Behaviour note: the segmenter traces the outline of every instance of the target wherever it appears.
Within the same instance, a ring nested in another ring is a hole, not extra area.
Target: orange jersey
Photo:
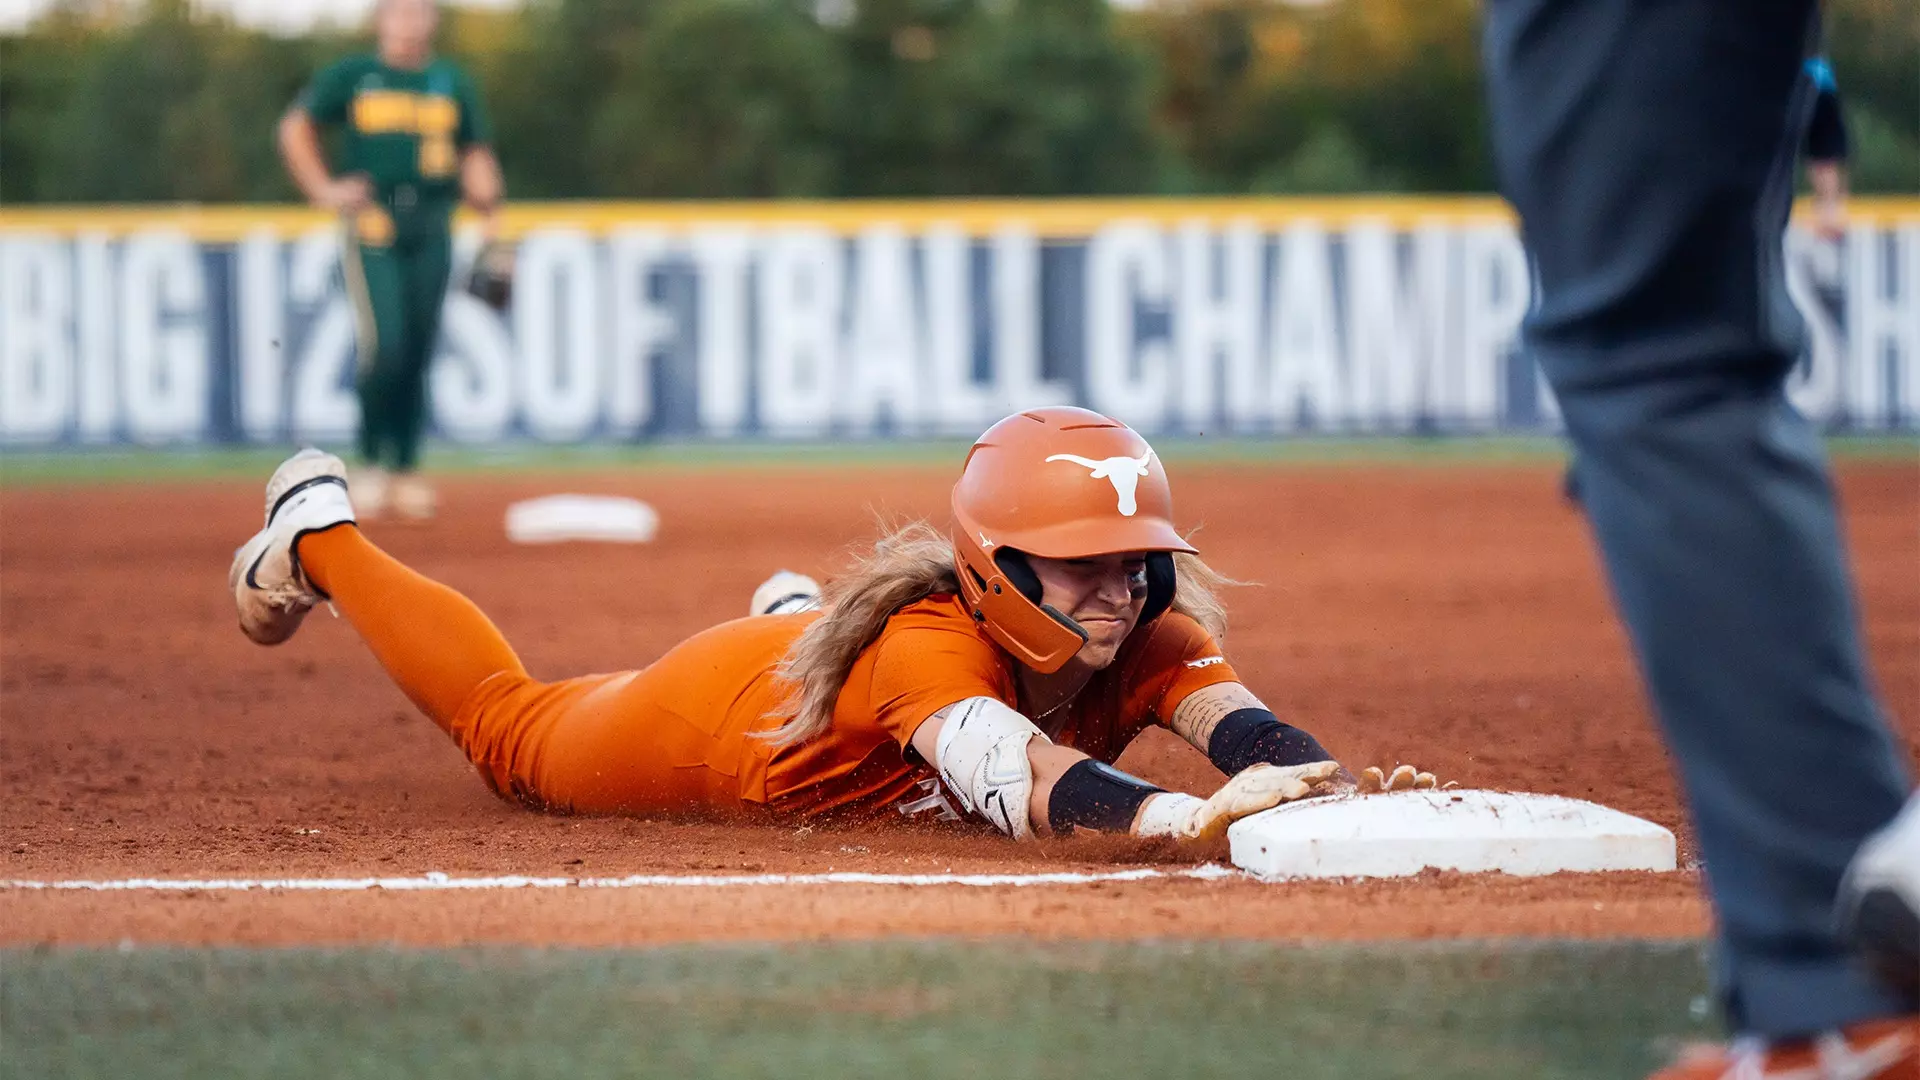
[[[452,737],[496,793],[542,809],[593,814],[774,813],[784,814],[921,812],[951,809],[933,770],[906,750],[917,727],[941,709],[971,697],[988,696],[1031,715],[1018,696],[1014,659],[990,639],[958,597],[937,595],[898,611],[857,659],[839,693],[829,731],[800,746],[779,747],[758,736],[783,723],[788,686],[776,677],[780,663],[816,614],[753,617],[724,624],[695,635],[643,670],[543,682],[532,678],[493,625],[468,600],[397,563],[351,527],[310,534],[299,547],[303,565],[363,636],[403,691]],[[1189,617],[1170,612],[1126,639],[1109,668],[1099,673],[1063,708],[1035,719],[1053,740],[1110,763],[1148,724],[1166,721],[1186,696],[1207,685],[1238,680],[1210,637]]]
[[[989,696],[1020,710],[1013,660],[987,637],[957,597],[941,594],[896,612],[875,642],[858,657],[839,696],[831,730],[803,745],[779,748],[754,736],[783,722],[782,696],[788,688],[774,676],[779,662],[798,635],[818,614],[748,618],[709,629],[669,653],[645,673],[672,688],[669,707],[682,715],[704,707],[710,722],[714,757],[733,756],[742,799],[783,813],[876,812],[934,794],[935,771],[906,750],[917,727],[942,708],[970,697]],[[1210,636],[1190,617],[1171,612],[1128,637],[1111,666],[1096,675],[1071,702],[1041,723],[1054,741],[1111,763],[1147,725],[1165,723],[1185,696],[1202,687],[1239,679]]]

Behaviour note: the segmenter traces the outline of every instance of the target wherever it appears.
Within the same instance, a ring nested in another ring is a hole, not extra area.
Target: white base
[[[583,541],[639,543],[651,541],[657,533],[659,521],[657,512],[645,502],[625,497],[562,494],[520,501],[509,506],[506,515],[506,533],[512,541],[525,544]]]
[[[1428,869],[1521,875],[1622,870],[1673,871],[1677,866],[1674,834],[1658,825],[1594,803],[1556,796],[1467,790],[1317,798],[1283,805],[1236,822],[1229,830],[1232,861],[1243,869],[1267,879],[1409,876]]]

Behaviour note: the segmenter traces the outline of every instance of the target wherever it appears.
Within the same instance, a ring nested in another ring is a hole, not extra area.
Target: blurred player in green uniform
[[[279,147],[290,175],[310,202],[341,215],[344,229],[341,264],[358,321],[357,389],[361,407],[359,450],[367,473],[353,482],[362,514],[377,514],[388,506],[404,517],[425,518],[434,513],[434,491],[415,473],[426,414],[426,377],[449,281],[451,216],[462,198],[481,216],[486,237],[492,237],[504,186],[475,84],[455,64],[432,55],[439,14],[433,0],[380,0],[375,13],[377,52],[347,57],[321,71],[284,115],[279,128]],[[338,171],[329,168],[319,135],[322,128],[340,128]]]

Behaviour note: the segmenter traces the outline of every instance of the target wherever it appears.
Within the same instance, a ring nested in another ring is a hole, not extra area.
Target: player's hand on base
[[[1234,821],[1281,804],[1306,798],[1337,775],[1341,767],[1334,760],[1291,766],[1255,764],[1237,774],[1209,799],[1173,793],[1156,796],[1143,806],[1133,834],[1143,837],[1169,836],[1184,842],[1214,841],[1221,837]]]
[[[1457,783],[1451,782],[1441,786],[1433,773],[1417,770],[1413,765],[1398,765],[1389,775],[1377,766],[1365,768],[1358,778],[1357,790],[1362,794],[1376,794],[1396,791],[1441,789],[1457,787]]]

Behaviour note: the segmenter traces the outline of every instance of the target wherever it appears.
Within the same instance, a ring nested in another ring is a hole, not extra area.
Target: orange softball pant
[[[399,688],[458,744],[495,792],[539,809],[590,814],[662,815],[752,812],[759,804],[742,798],[743,785],[764,784],[764,759],[695,708],[713,705],[694,700],[675,707],[690,682],[672,654],[645,670],[589,676],[548,683],[532,679],[502,634],[467,597],[408,568],[375,546],[353,525],[304,536],[296,548],[300,566],[362,637]],[[689,658],[697,667],[711,662],[696,651]]]

